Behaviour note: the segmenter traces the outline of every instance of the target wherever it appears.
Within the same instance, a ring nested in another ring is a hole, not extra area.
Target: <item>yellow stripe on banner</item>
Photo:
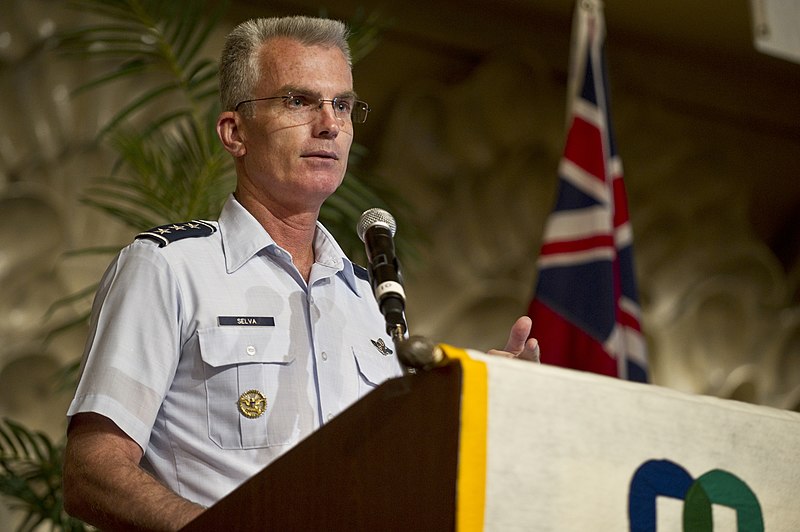
[[[488,412],[488,385],[486,364],[473,359],[462,349],[442,344],[440,346],[448,358],[460,360],[462,368],[462,381],[459,450],[456,511],[456,530],[460,532],[483,531],[485,499],[487,426]]]

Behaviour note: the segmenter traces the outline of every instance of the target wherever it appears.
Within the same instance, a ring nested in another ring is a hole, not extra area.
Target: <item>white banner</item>
[[[661,531],[702,530],[777,531],[794,532],[800,531],[800,414],[710,397],[689,395],[664,388],[467,351],[474,360],[486,363],[488,392],[484,529],[501,531],[656,530]]]

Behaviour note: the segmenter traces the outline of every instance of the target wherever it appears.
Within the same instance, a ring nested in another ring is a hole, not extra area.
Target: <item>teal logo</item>
[[[628,508],[630,527],[630,532],[656,532],[656,496],[670,497],[684,501],[683,512],[683,532],[713,532],[712,504],[718,504],[736,510],[738,532],[764,532],[762,511],[758,499],[745,482],[727,471],[715,469],[708,472],[695,479],[682,466],[667,460],[650,460],[641,465],[635,473],[631,481]]]

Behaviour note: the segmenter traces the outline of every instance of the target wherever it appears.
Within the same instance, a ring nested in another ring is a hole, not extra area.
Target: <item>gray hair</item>
[[[246,21],[236,26],[226,39],[221,58],[219,74],[220,88],[220,98],[223,110],[232,111],[237,103],[254,97],[253,91],[261,75],[259,57],[258,53],[264,43],[273,38],[280,37],[287,37],[295,40],[306,46],[320,45],[339,48],[343,53],[349,66],[353,67],[348,40],[348,29],[344,23],[335,20],[297,16],[276,18],[259,18]]]

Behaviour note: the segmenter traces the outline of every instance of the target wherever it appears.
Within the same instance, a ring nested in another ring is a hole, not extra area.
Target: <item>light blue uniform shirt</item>
[[[284,252],[253,217],[232,197],[226,202],[213,235],[182,239],[161,247],[149,240],[137,240],[122,250],[108,269],[97,293],[81,379],[67,415],[92,411],[110,418],[145,451],[141,465],[179,494],[200,504],[211,505],[386,379],[403,374],[395,355],[379,345],[393,347],[362,267],[354,266],[322,224],[318,224],[314,244],[316,260],[307,285]],[[241,413],[237,403],[241,395],[253,389],[266,398],[266,412],[252,420]]]

